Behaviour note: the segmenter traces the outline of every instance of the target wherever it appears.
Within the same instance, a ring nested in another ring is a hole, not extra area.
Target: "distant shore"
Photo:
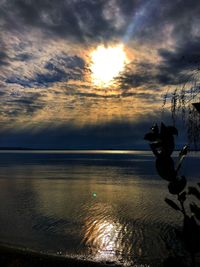
[[[140,152],[150,151],[150,149],[148,148],[38,148],[20,147],[0,147],[0,151],[115,151],[142,151]],[[198,150],[190,149],[189,152],[199,152],[200,150]],[[183,148],[181,147],[174,150],[176,152],[181,152],[179,151]]]
[[[101,148],[102,149],[94,148],[95,149],[87,148],[35,148],[17,147],[0,147],[0,150],[31,150],[35,151],[36,150],[53,151],[146,151],[147,149],[138,149],[130,148],[131,149],[125,148],[126,149],[118,148]]]

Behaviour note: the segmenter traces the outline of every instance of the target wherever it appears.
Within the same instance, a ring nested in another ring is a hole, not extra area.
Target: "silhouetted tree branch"
[[[186,249],[190,252],[191,256],[191,266],[195,267],[195,254],[200,251],[200,208],[195,202],[190,202],[189,198],[192,194],[197,200],[200,200],[200,192],[198,188],[192,187],[186,187],[187,183],[186,177],[179,174],[180,169],[184,159],[188,152],[188,146],[184,146],[180,152],[177,162],[175,163],[171,156],[174,150],[175,145],[174,140],[174,135],[178,135],[177,129],[173,126],[165,126],[164,123],[161,123],[160,130],[157,124],[154,125],[149,132],[145,135],[144,139],[150,142],[150,147],[152,151],[156,158],[156,168],[158,173],[160,177],[168,181],[168,190],[170,194],[177,196],[177,203],[170,199],[165,198],[165,202],[172,208],[177,212],[181,212],[183,216],[183,227],[181,232],[179,236],[185,245]],[[186,211],[185,206],[186,201],[189,203],[190,211]],[[200,184],[198,184],[199,189],[200,188]]]

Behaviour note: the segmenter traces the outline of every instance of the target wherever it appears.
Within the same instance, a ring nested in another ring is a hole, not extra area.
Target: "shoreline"
[[[87,267],[109,267],[107,266],[116,267],[121,267],[124,265],[120,265],[113,262],[97,262],[90,260],[74,258],[60,255],[59,256],[55,255],[42,253],[26,249],[14,247],[8,245],[0,244],[0,266],[7,267]]]

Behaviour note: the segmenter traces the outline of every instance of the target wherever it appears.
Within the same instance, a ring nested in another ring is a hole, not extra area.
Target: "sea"
[[[155,163],[155,158],[150,151],[104,150],[27,150],[0,150],[0,244],[51,255],[108,263],[125,266],[161,266],[166,259],[171,255],[183,257],[189,257],[180,241],[176,239],[175,229],[180,229],[183,221],[181,213],[174,210],[163,200],[167,197],[176,201],[176,197],[169,194],[166,181],[160,178],[156,172]],[[185,158],[181,171],[188,179],[188,185],[196,185],[200,180],[200,152],[190,152]],[[173,159],[177,160],[177,152]]]

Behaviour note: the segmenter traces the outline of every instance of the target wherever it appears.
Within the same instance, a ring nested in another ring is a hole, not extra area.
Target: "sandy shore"
[[[79,259],[61,256],[52,255],[40,253],[28,250],[15,248],[5,245],[0,245],[0,266],[3,267],[123,267],[123,265],[116,265],[116,263],[108,262],[96,262],[83,259]],[[174,258],[169,257],[168,259],[157,265],[151,264],[137,264],[133,267],[157,267],[155,266],[164,267],[191,267],[190,260],[187,259],[186,261],[182,258]],[[200,267],[200,257],[196,257],[196,267]]]
[[[3,267],[87,267],[102,267],[115,266],[119,267],[121,266],[110,262],[100,263],[86,260],[82,259],[76,259],[68,258],[60,256],[48,255],[20,249],[13,248],[8,246],[0,245],[0,266]]]

